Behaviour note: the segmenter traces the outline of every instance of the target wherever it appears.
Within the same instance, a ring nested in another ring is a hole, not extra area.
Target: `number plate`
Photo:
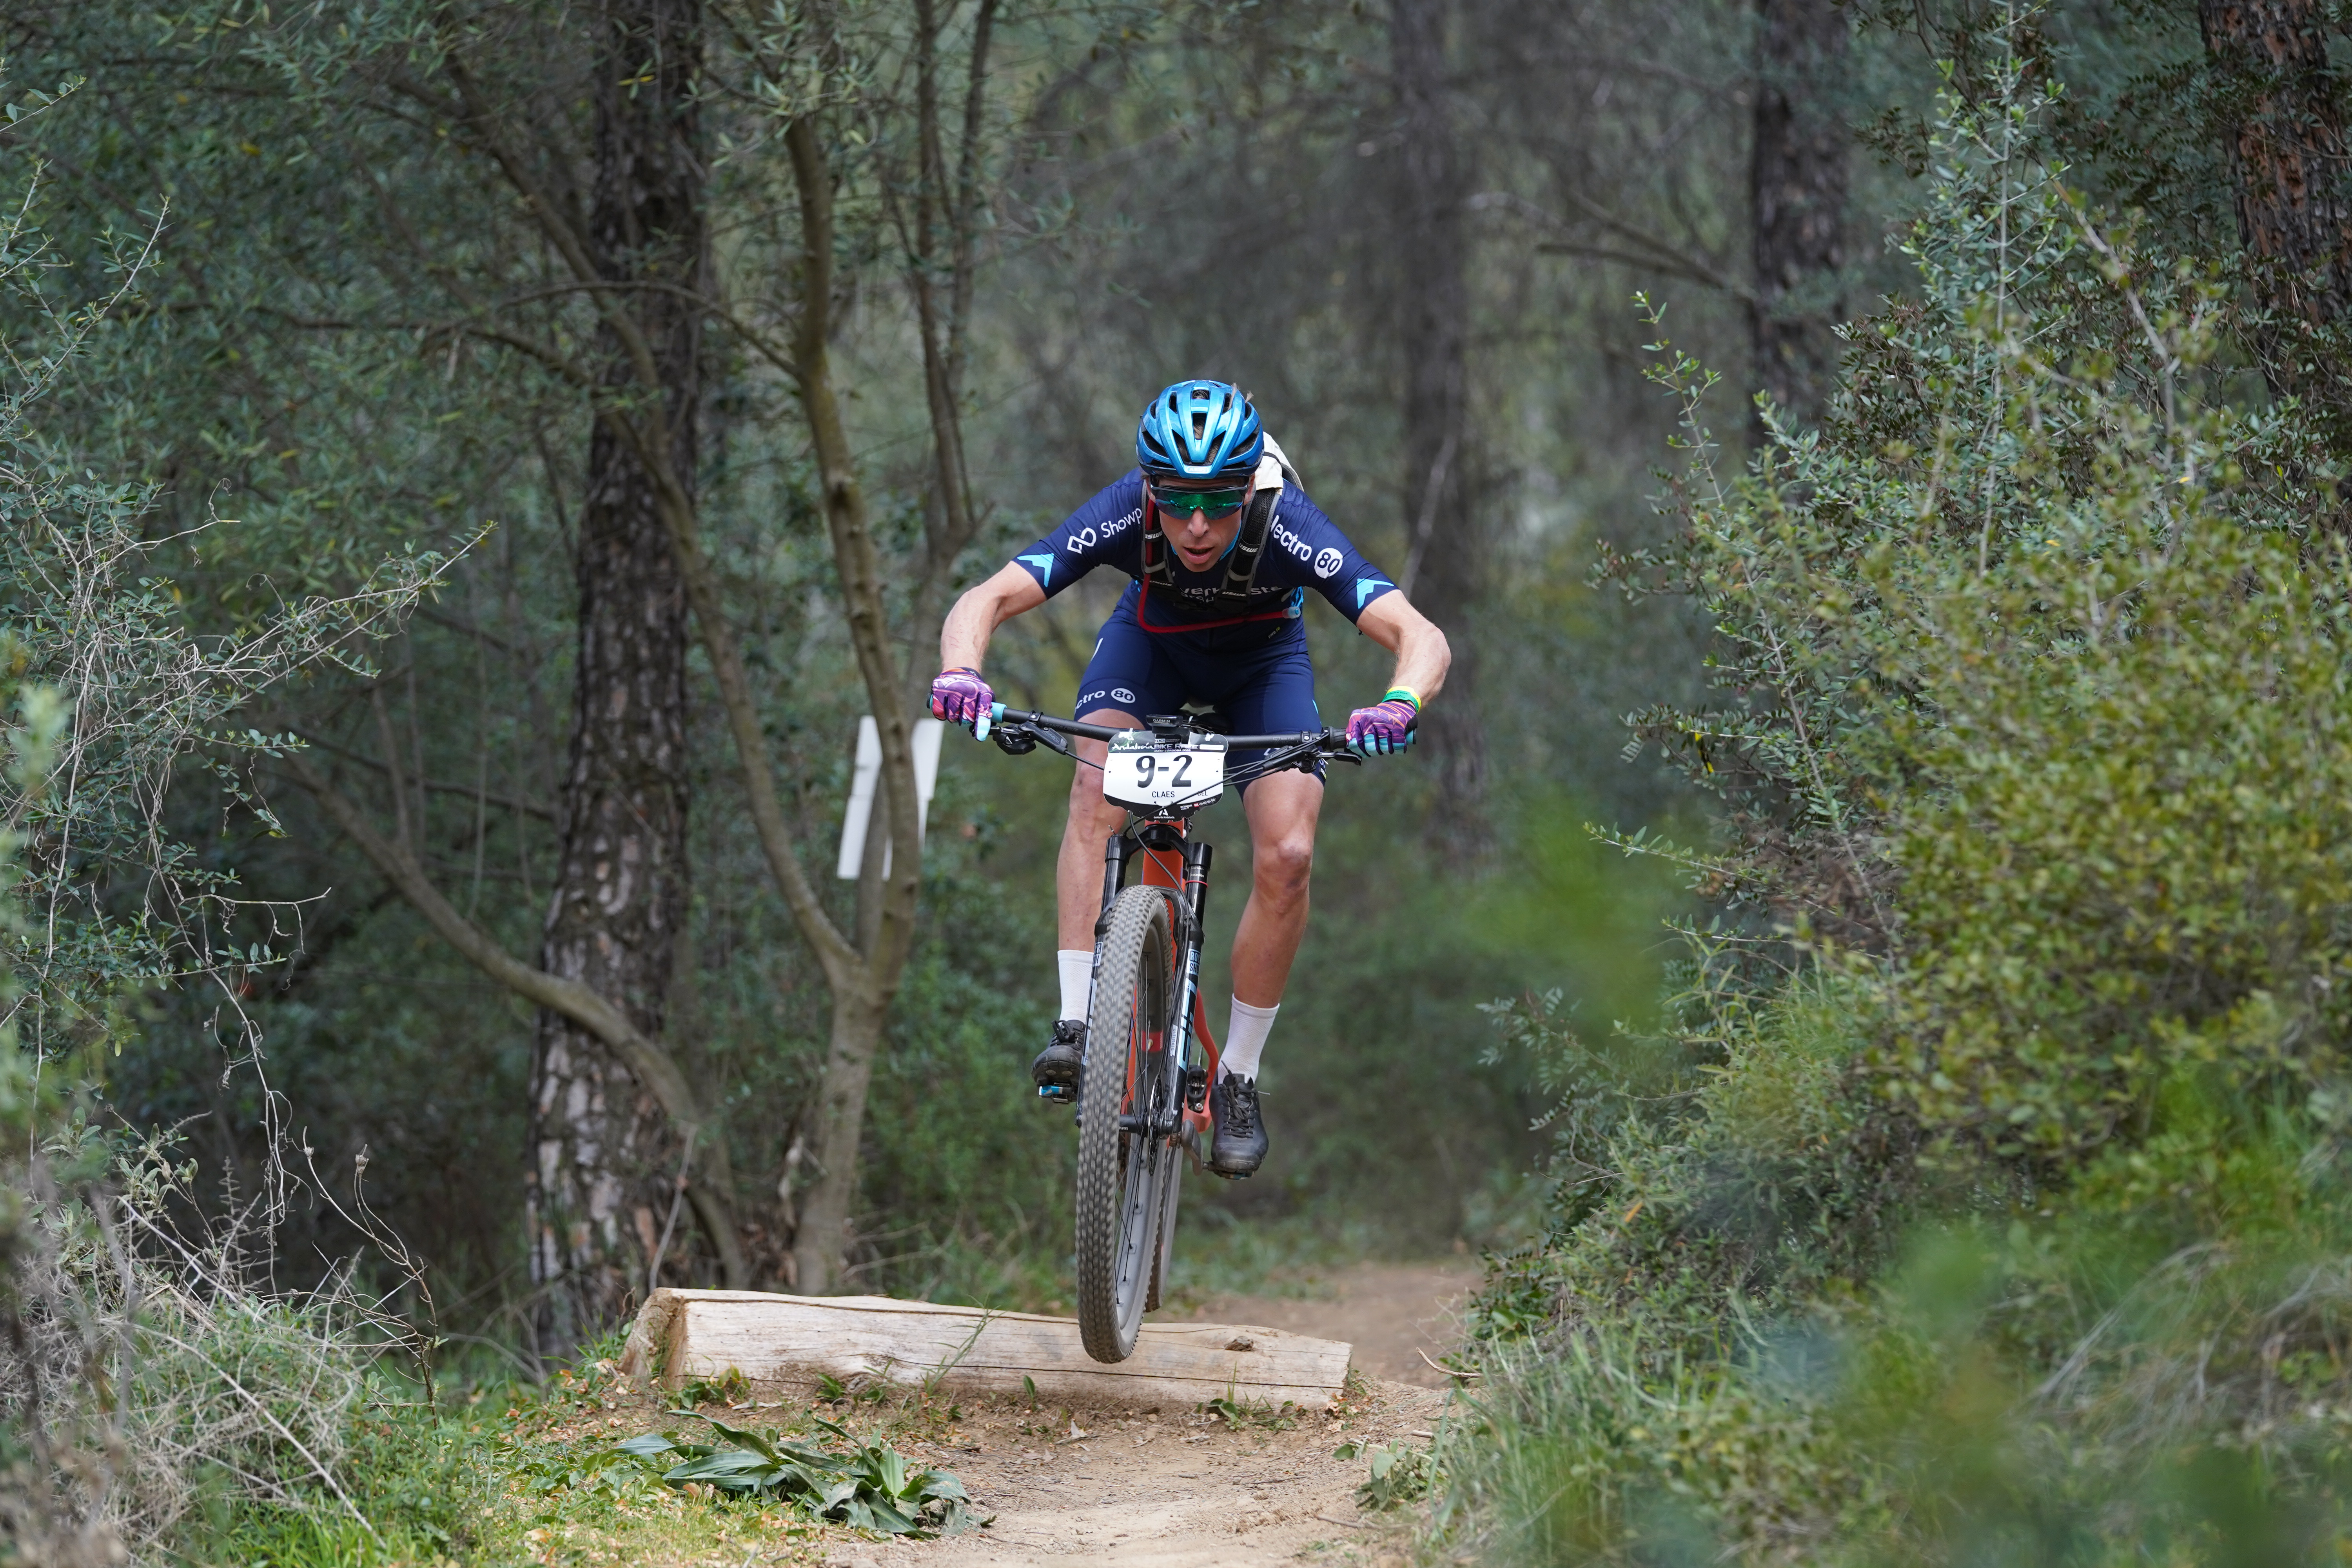
[[[1190,744],[1178,748],[1160,743],[1147,731],[1129,731],[1112,740],[1104,766],[1104,794],[1108,801],[1141,812],[1204,805],[1215,800],[1223,792],[1226,745],[1222,736],[1197,735]]]

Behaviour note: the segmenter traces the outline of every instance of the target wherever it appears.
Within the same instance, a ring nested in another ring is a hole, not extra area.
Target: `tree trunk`
[[[647,1038],[660,1037],[678,931],[687,914],[686,600],[654,479],[626,443],[602,419],[593,429],[575,573],[580,597],[574,726],[561,805],[562,861],[543,936],[543,969],[610,998]],[[532,1071],[531,1268],[541,1297],[536,1324],[543,1354],[572,1346],[622,1317],[630,1294],[660,1283],[648,1274],[666,1232],[672,1259],[683,1252],[673,1224],[686,1151],[655,1096],[600,1038],[559,1013],[541,1014]],[[615,0],[603,12],[595,72],[595,174],[589,237],[601,274],[612,282],[657,280],[698,289],[703,271],[703,174],[693,95],[699,60],[700,0]],[[629,306],[657,359],[675,475],[690,487],[695,470],[699,315],[674,294],[640,291]],[[624,395],[638,379],[611,327],[600,334],[604,385]]]
[[[814,1175],[793,1232],[794,1288],[804,1294],[830,1294],[841,1289],[856,1195],[864,1117],[873,1069],[887,1023],[887,1005],[848,986],[835,990],[828,1055],[814,1109]]]
[[[844,1263],[845,1222],[852,1212],[858,1184],[857,1149],[874,1056],[911,949],[919,898],[920,859],[909,720],[900,697],[883,596],[880,564],[833,380],[828,343],[836,237],[831,168],[815,124],[804,117],[787,127],[785,139],[799,198],[804,249],[798,327],[793,360],[819,471],[821,494],[854,651],[879,733],[883,759],[876,810],[886,813],[894,864],[871,898],[861,900],[858,942],[851,947],[803,892],[792,894],[795,914],[825,966],[834,999],[833,1040],[817,1099],[816,1174],[793,1242],[796,1289],[813,1296],[839,1289]]]
[[[2200,0],[2200,33],[2214,76],[2242,245],[2250,257],[2257,299],[2278,320],[2261,343],[2266,378],[2274,395],[2318,392],[2297,369],[2301,335],[2293,325],[2326,326],[2340,321],[2352,297],[2352,206],[2346,198],[2346,130],[2328,59],[2324,8],[2315,0]]]
[[[1402,584],[1418,607],[1446,629],[1454,657],[1444,701],[1431,710],[1426,726],[1438,776],[1433,837],[1447,858],[1459,865],[1481,858],[1492,842],[1486,809],[1486,739],[1478,710],[1478,649],[1469,614],[1486,586],[1486,539],[1469,502],[1466,357],[1469,313],[1464,196],[1467,174],[1454,127],[1446,73],[1445,35],[1451,0],[1391,0],[1391,45],[1402,142],[1394,241],[1401,266],[1401,319],[1404,367],[1402,404],[1406,555]]]
[[[1751,170],[1755,295],[1750,312],[1754,382],[1791,418],[1804,422],[1817,417],[1834,389],[1839,349],[1831,329],[1843,312],[1836,284],[1845,259],[1843,232],[1849,186],[1849,136],[1837,108],[1848,56],[1848,13],[1834,0],[1759,0]]]

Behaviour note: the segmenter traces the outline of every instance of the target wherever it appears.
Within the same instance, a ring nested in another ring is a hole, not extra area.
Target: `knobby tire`
[[[1150,1285],[1145,1309],[1147,1312],[1159,1310],[1162,1305],[1167,1273],[1171,1258],[1177,1209],[1184,1163],[1182,1158],[1171,1155],[1160,1178],[1161,1186],[1159,1203],[1158,1241],[1154,1252]]]
[[[1120,893],[1102,941],[1097,983],[1089,1013],[1086,1068],[1081,1080],[1079,1157],[1076,1190],[1077,1315],[1084,1349],[1097,1362],[1118,1363],[1131,1354],[1149,1299],[1156,1295],[1181,1153],[1172,1141],[1121,1131],[1118,1119],[1129,1110],[1130,1084],[1138,1092],[1132,1109],[1145,1113],[1158,1109],[1164,1078],[1157,1053],[1175,1047],[1176,945],[1173,908],[1166,890],[1138,885]]]

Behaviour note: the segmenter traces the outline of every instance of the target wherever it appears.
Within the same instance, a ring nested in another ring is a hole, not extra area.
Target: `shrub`
[[[220,1032],[251,1056],[258,1043],[236,1009],[242,975],[274,958],[268,945],[233,935],[248,915],[229,872],[164,832],[161,801],[174,773],[208,763],[231,804],[267,816],[234,764],[281,743],[256,733],[224,734],[228,715],[276,682],[326,659],[358,659],[373,626],[413,604],[441,564],[430,556],[392,561],[344,595],[263,602],[215,634],[192,625],[167,581],[151,573],[150,491],[101,480],[40,434],[42,397],[73,370],[111,310],[134,295],[150,250],[136,241],[114,250],[115,295],[90,303],[48,298],[55,270],[31,217],[39,208],[37,179],[0,235],[0,291],[12,329],[0,366],[0,703],[16,720],[0,737],[0,1557],[31,1563],[100,1563],[165,1551],[207,1489],[340,1514],[371,1530],[337,1478],[349,1420],[387,1331],[339,1275],[299,1298],[261,1289],[246,1244],[282,1210],[285,1172],[220,1230],[190,1236],[172,1217],[192,1208],[162,1145],[121,1146],[109,1135],[99,1094],[108,1045],[121,1038],[144,992],[172,984],[211,986],[227,1016]],[[22,154],[16,127],[57,100],[38,93],[11,108],[9,150]]]
[[[2011,58],[1991,102],[1945,101],[1931,194],[1907,237],[1921,292],[1853,330],[1845,389],[1822,431],[1774,433],[1747,475],[1719,479],[1700,409],[1710,378],[1671,351],[1660,379],[1685,400],[1684,539],[1675,550],[1603,563],[1632,589],[1695,595],[1717,625],[1717,707],[1639,717],[1724,803],[1727,843],[1712,854],[1628,842],[1682,858],[1721,911],[1694,940],[1671,1029],[1636,1074],[1525,1007],[1506,1018],[1564,1089],[1561,1200],[1544,1246],[1503,1262],[1480,1307],[1493,1346],[1474,1424],[1449,1447],[1440,1533],[1500,1562],[2110,1563],[2294,1561],[2339,1532],[2352,1383],[2341,1353],[2352,1217],[2342,1166],[2352,778],[2347,563],[2332,472],[2294,407],[2246,415],[2225,398],[2234,309],[2208,269],[2163,257],[2070,195],[2036,129],[2054,97]]]
[[[2347,556],[2332,537],[2305,542],[2193,511],[2147,519],[2143,535],[2087,551],[2022,552],[1999,584],[1948,596],[1936,606],[1949,664],[1933,687],[1940,723],[1917,748],[1928,789],[1902,815],[1895,859],[1904,871],[1902,959],[1893,980],[1897,1045],[1883,1064],[1885,1082],[1930,1126],[2056,1173],[2118,1139],[2143,1140],[2163,1125],[2162,1086],[2193,1066],[2211,1089],[2250,1090],[2276,1080],[2306,1095],[2340,1074],[2352,995],[2337,984],[2352,956],[2352,662],[2347,662]],[[2071,636],[2043,657],[2020,660],[2002,628],[2032,613],[2071,623]]]

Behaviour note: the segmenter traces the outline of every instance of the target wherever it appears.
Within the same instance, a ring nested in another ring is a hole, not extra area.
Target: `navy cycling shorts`
[[[1211,708],[1215,721],[1206,726],[1236,735],[1320,731],[1322,724],[1314,696],[1314,679],[1304,626],[1294,621],[1262,648],[1203,650],[1185,634],[1153,634],[1139,627],[1124,601],[1103,626],[1093,655],[1082,677],[1073,717],[1084,722],[1091,713],[1114,709],[1142,718],[1179,712],[1190,702]],[[1237,769],[1265,753],[1255,749],[1232,752],[1228,770]]]

